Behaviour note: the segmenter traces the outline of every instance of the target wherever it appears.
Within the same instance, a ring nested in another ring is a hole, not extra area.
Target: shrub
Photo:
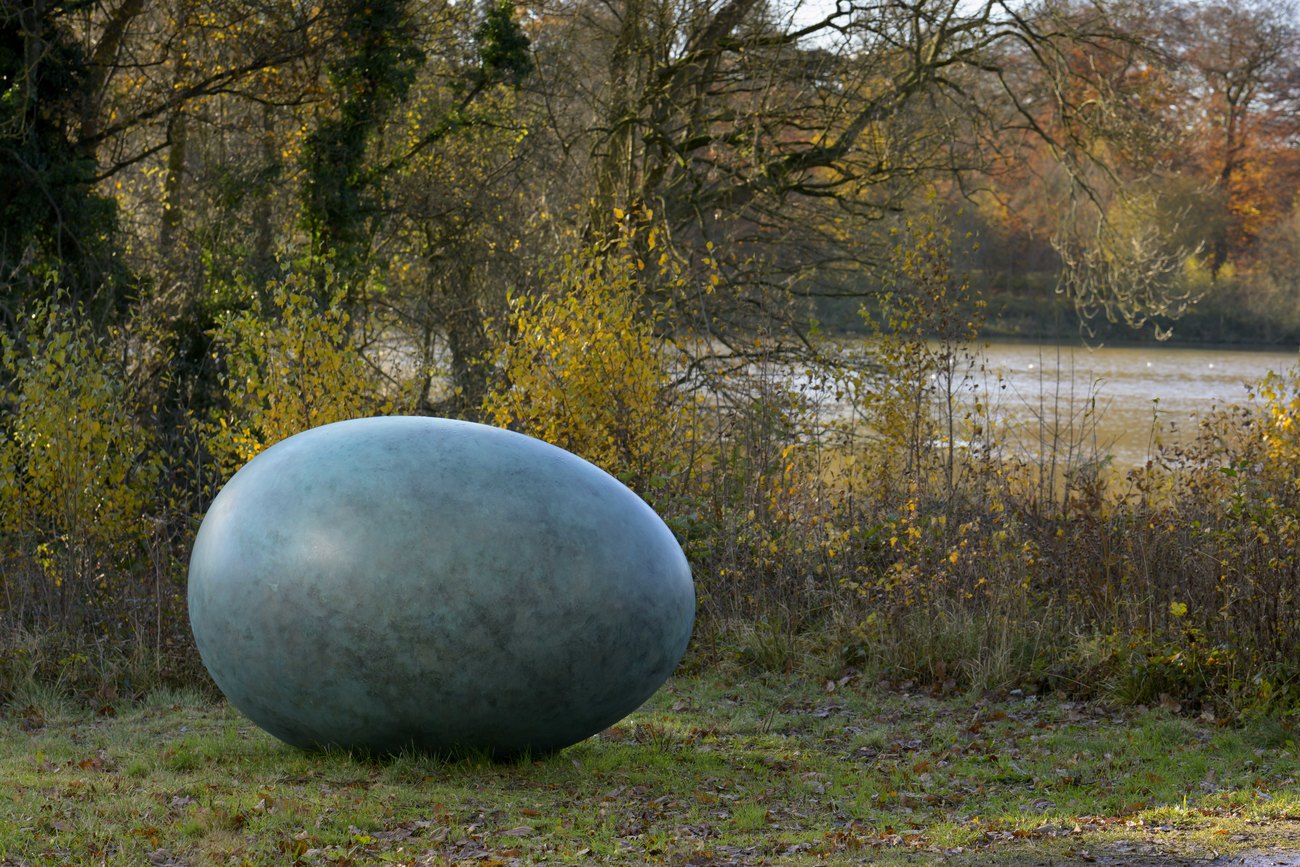
[[[69,629],[93,625],[106,627],[104,609],[133,596],[133,576],[148,572],[146,545],[156,508],[162,462],[149,429],[140,423],[142,408],[135,405],[122,358],[109,349],[113,334],[97,335],[75,314],[47,304],[31,311],[18,335],[0,337],[9,402],[0,439],[0,529],[4,539],[3,602],[10,618]]]
[[[685,281],[675,259],[661,247],[658,229],[628,224],[614,240],[589,246],[566,260],[549,277],[545,291],[539,295],[511,297],[509,318],[496,329],[494,361],[500,380],[483,401],[482,410],[487,419],[567,449],[610,472],[651,500],[690,474],[695,402],[674,382],[678,351],[662,331],[663,317],[648,304],[642,282],[652,278],[660,285]],[[657,265],[648,266],[637,249],[638,233],[644,234],[645,253],[659,256]]]
[[[214,335],[214,350],[225,366],[222,381],[225,403],[205,425],[205,440],[223,480],[265,448],[296,433],[328,423],[393,411],[393,401],[385,392],[383,377],[353,343],[349,317],[342,304],[344,292],[336,285],[330,285],[322,302],[305,274],[291,274],[250,308],[223,318]]]

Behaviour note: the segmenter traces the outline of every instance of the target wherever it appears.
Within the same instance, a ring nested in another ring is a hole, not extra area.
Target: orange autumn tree
[[[1187,126],[1191,157],[1186,169],[1196,172],[1210,189],[1217,212],[1209,225],[1209,269],[1216,276],[1231,261],[1247,258],[1252,246],[1266,227],[1285,217],[1294,204],[1292,200],[1300,174],[1295,145],[1300,129],[1300,102],[1295,83],[1300,73],[1300,63],[1293,48],[1300,38],[1300,32],[1286,4],[1268,0],[1246,2],[1176,3],[1165,15],[1168,46],[1181,79],[1178,91],[1182,98],[1178,118]]]

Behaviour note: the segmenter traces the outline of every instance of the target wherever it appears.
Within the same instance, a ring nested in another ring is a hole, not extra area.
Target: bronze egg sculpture
[[[664,683],[685,651],[694,620],[694,589],[686,558],[670,530],[648,505],[615,478],[565,450],[515,432],[466,422],[424,417],[381,417],[340,422],[306,431],[268,448],[235,474],[214,500],[198,532],[190,561],[188,599],[192,629],[203,663],[228,699],[264,730],[294,746],[390,753],[410,748],[429,752],[482,751],[500,757],[553,751],[593,735],[636,709]]]

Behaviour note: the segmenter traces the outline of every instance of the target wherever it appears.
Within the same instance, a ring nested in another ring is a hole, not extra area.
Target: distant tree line
[[[922,189],[938,185],[980,240],[971,265],[994,288],[1010,288],[1027,272],[1059,274],[1081,307],[1132,321],[1175,308],[1183,291],[1251,277],[1254,290],[1294,299],[1300,81],[1294,10],[1283,2],[895,2],[781,5],[749,0],[453,4],[439,0],[67,0],[9,0],[0,16],[0,276],[7,323],[25,301],[57,292],[104,324],[150,308],[177,334],[201,334],[220,310],[245,305],[293,257],[310,256],[349,276],[349,303],[362,326],[377,318],[430,352],[450,352],[461,393],[482,395],[482,323],[500,308],[506,288],[536,289],[539,267],[614,229],[619,213],[649,212],[696,267],[719,252],[725,289],[706,306],[674,298],[677,323],[722,342],[741,343],[755,330],[796,340],[815,295],[868,296],[878,284],[890,219],[915,204]],[[668,301],[647,284],[647,307]]]

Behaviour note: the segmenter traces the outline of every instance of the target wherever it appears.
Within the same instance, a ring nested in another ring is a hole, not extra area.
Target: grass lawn
[[[415,754],[377,762],[339,754],[308,755],[272,740],[231,708],[191,694],[161,694],[108,716],[78,712],[52,696],[31,695],[0,718],[0,865],[289,865],[605,863],[609,864],[1184,863],[1239,851],[1300,850],[1300,735],[1270,721],[1235,727],[1177,717],[1162,709],[1117,709],[1023,696],[934,698],[789,677],[704,674],[679,675],[636,714],[595,738],[546,758],[504,765],[469,759],[445,763]]]

